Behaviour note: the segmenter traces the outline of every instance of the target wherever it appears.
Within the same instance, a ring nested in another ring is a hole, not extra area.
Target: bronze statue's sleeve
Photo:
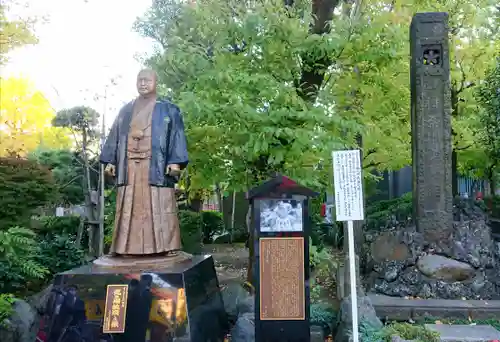
[[[187,166],[188,162],[188,158],[187,143],[184,129],[184,125],[181,113],[179,108],[175,105],[171,107],[170,112],[171,126],[170,133],[168,136],[168,146],[169,152],[167,158],[167,165],[176,164],[180,165],[180,168],[183,169]]]
[[[105,164],[109,164],[116,165],[117,163],[117,152],[119,141],[119,129],[118,129],[120,118],[122,114],[123,108],[114,121],[114,122],[103,146],[101,152],[99,159],[101,163]]]

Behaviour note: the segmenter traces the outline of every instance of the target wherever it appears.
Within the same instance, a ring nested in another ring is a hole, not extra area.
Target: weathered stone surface
[[[317,326],[311,326],[310,335],[310,342],[324,342],[324,335],[323,330],[321,327]]]
[[[492,319],[500,317],[500,301],[496,300],[456,300],[434,299],[410,299],[374,294],[369,294],[370,299],[379,317],[400,321],[413,320],[420,320],[426,318],[434,318],[439,317],[445,319],[468,319],[481,320]]]
[[[410,253],[407,246],[403,243],[395,236],[388,232],[386,232],[379,235],[376,239],[371,245],[371,251],[372,257],[375,262],[398,261],[403,261],[408,258]]]
[[[5,326],[0,328],[0,342],[33,342],[35,339],[35,331],[34,326],[36,315],[35,310],[26,302],[22,300],[16,300],[13,306],[14,313],[6,322]]]
[[[475,201],[462,199],[455,202],[453,228],[448,239],[436,243],[427,241],[422,233],[416,231],[416,227],[410,222],[394,222],[390,219],[392,224],[382,229],[366,231],[362,257],[363,282],[367,290],[390,296],[453,299],[500,299],[500,273],[496,271],[500,266],[500,244],[492,239],[486,215]],[[419,260],[421,265],[423,261],[442,258],[453,260],[448,263],[455,265],[453,270],[461,270],[465,272],[445,272],[448,276],[433,277],[431,272],[421,272],[417,266]],[[396,260],[388,260],[395,255],[388,253],[383,255],[385,249],[395,248],[401,245],[405,246],[408,253],[405,258],[396,256]]]
[[[335,342],[349,342],[352,331],[351,297],[350,295],[342,300],[339,315],[339,322],[336,335],[334,339]],[[370,299],[368,296],[357,297],[358,311],[358,321],[363,322],[369,326],[375,328],[382,328],[383,325],[377,315]]]
[[[426,240],[438,244],[448,237],[451,229],[453,200],[452,189],[452,149],[450,75],[448,39],[448,13],[416,13],[413,18],[410,30],[410,47],[411,61],[410,66],[411,76],[411,120],[413,181],[414,187],[413,191],[415,216],[417,231],[423,234]]]
[[[438,255],[431,255],[433,254],[423,256],[418,260],[417,265],[418,270],[428,277],[441,280],[450,281],[461,281],[469,279],[474,276],[475,271],[473,267],[466,263]],[[395,280],[395,276],[393,280]]]
[[[232,282],[223,287],[221,291],[223,298],[224,305],[226,312],[230,318],[237,318],[240,314],[254,311],[254,297],[250,295],[242,285],[238,282]]]
[[[255,342],[255,317],[254,313],[245,313],[239,316],[235,324],[231,330],[231,341],[236,342]]]
[[[426,324],[426,328],[440,333],[441,341],[446,342],[488,342],[496,340],[500,340],[500,332],[491,326],[489,325],[446,325]]]
[[[414,340],[407,340],[400,337],[400,336],[395,335],[391,337],[391,342],[414,342]]]

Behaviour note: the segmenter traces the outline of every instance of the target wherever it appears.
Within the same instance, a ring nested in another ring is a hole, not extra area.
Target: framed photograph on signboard
[[[261,201],[260,210],[260,232],[299,232],[303,230],[303,224],[302,203],[301,201],[286,199],[269,199]]]

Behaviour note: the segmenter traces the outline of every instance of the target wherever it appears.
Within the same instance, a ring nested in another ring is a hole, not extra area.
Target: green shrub
[[[203,241],[202,220],[201,214],[196,212],[185,210],[179,210],[179,221],[181,234],[182,248],[184,252],[191,253],[200,253],[203,245]]]
[[[201,214],[203,234],[203,241],[206,245],[211,242],[214,235],[222,233],[224,230],[225,226],[222,213],[215,211],[202,211]]]
[[[379,330],[372,327],[368,326],[362,322],[360,328],[360,340],[364,342],[391,342],[394,335],[400,336],[403,340],[409,340],[417,342],[440,342],[439,333],[426,329],[424,326],[420,325],[405,323],[392,323],[383,327],[383,328]]]
[[[47,234],[47,235],[39,238],[39,243],[40,253],[36,256],[35,260],[46,267],[52,275],[61,272],[68,270],[81,265],[85,262],[85,251],[82,249],[76,246],[76,235],[56,234]]]
[[[344,233],[343,228],[341,223],[335,222],[332,224],[328,224],[324,223],[320,224],[316,224],[312,226],[311,233],[312,244],[321,248],[323,246],[330,246],[338,249],[342,248],[343,243],[344,239]]]
[[[44,216],[39,218],[40,223],[37,228],[33,229],[39,234],[48,234],[46,233],[55,234],[77,234],[78,228],[79,227],[81,218],[77,216],[66,216],[62,217],[50,216]]]
[[[42,167],[35,162],[16,158],[0,158],[0,230],[4,230],[14,226],[19,226],[28,227],[30,223],[31,217],[33,211],[54,201],[58,198],[58,193],[51,172],[47,169]]]
[[[48,269],[36,260],[40,250],[36,240],[36,234],[32,231],[28,229],[17,227],[12,227],[5,231],[0,231],[0,260],[3,260],[0,264],[0,292],[17,294],[27,290],[31,283],[42,280],[48,273]]]
[[[406,194],[396,199],[379,201],[367,206],[366,213],[366,225],[368,229],[376,229],[387,226],[385,225],[394,218],[400,222],[404,222],[411,218],[413,210],[413,201],[411,192]]]
[[[11,316],[13,312],[13,310],[12,306],[15,300],[14,296],[11,294],[0,294],[0,326],[4,326],[5,320]]]
[[[311,304],[310,309],[310,324],[313,325],[322,327],[327,334],[331,333],[332,324],[337,318],[337,312],[330,306],[326,304]]]
[[[485,209],[489,212],[492,217],[496,218],[500,218],[500,196],[489,196],[484,199],[484,203],[486,207]]]

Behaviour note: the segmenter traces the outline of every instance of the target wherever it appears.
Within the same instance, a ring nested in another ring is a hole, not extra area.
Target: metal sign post
[[[350,279],[352,320],[353,342],[359,342],[359,331],[356,278],[356,259],[354,241],[354,234],[353,221],[360,221],[364,220],[364,214],[362,182],[362,171],[360,154],[360,150],[347,150],[343,151],[335,151],[332,153],[333,159],[336,218],[337,221],[347,221],[348,229],[348,244]]]

